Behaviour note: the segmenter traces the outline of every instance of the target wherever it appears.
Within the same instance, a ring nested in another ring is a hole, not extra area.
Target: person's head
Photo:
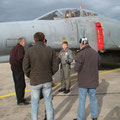
[[[45,36],[42,32],[38,32],[34,34],[34,41],[37,42],[43,42],[45,40]]]
[[[22,37],[18,39],[18,44],[22,45],[24,47],[26,43],[25,38],[22,38]]]
[[[65,51],[68,47],[68,42],[66,41],[65,40],[62,44],[63,51],[64,49]]]
[[[86,37],[82,37],[82,39],[81,37],[79,43],[80,41],[80,47],[82,48],[88,45],[89,45],[88,39]]]

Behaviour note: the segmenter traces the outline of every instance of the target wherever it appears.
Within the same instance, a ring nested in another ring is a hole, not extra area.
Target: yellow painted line
[[[16,94],[14,93],[10,94],[8,94],[6,95],[0,96],[0,98],[6,98],[4,97],[14,96]]]
[[[120,69],[119,67],[119,69],[111,70],[103,72],[100,72],[99,75],[110,73],[117,71],[119,71]],[[5,98],[6,97],[13,96],[17,93],[13,93],[9,94],[0,96],[0,98]],[[60,82],[56,83],[54,83],[53,87],[58,85],[62,83]],[[76,79],[72,79],[71,82],[77,81],[77,77]],[[26,92],[30,92],[30,89],[26,90],[24,91]]]
[[[10,94],[5,95],[1,96],[0,97],[1,98],[3,98],[16,95],[16,93],[12,93]],[[26,90],[24,91],[26,92],[30,92],[30,89]]]
[[[109,70],[110,71],[100,72],[99,75],[100,75],[113,72],[120,70],[120,67],[119,69]]]
[[[24,91],[26,92],[30,92],[30,89],[26,90]]]

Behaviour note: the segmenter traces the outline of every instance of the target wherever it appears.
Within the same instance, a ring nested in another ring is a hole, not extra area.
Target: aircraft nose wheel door
[[[98,51],[100,51],[104,50],[104,39],[103,28],[100,22],[96,22],[96,27],[97,37],[98,47]]]

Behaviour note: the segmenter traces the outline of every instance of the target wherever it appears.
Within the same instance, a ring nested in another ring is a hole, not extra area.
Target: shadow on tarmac
[[[68,98],[66,98],[59,103],[59,104],[55,109],[55,114],[57,114],[62,108],[63,110],[64,105],[65,107],[63,111],[62,111],[58,118],[56,118],[56,120],[60,120],[64,119],[64,118],[71,109],[73,105],[78,98],[78,96],[72,97],[70,100],[69,96],[70,97],[71,92],[70,94],[66,94],[68,95],[64,94],[60,95],[62,98],[62,96],[66,96]],[[53,91],[53,100],[54,98],[54,97],[58,95],[59,97],[59,92],[57,91],[62,87],[59,85],[57,86],[56,87]],[[76,82],[73,82],[71,86],[71,91],[72,92],[73,89],[76,89],[77,85]],[[29,102],[31,98],[31,95],[26,98]]]
[[[61,113],[57,119],[56,117],[56,120],[60,120],[64,119],[64,118],[67,114],[67,112],[68,114],[71,109],[73,105],[78,98],[78,96],[72,97],[71,100],[68,94],[67,99],[66,97],[63,101],[62,100],[60,104],[59,102],[59,105],[55,108],[55,112],[56,114],[62,109],[63,109],[64,106],[64,109]],[[71,92],[74,88],[75,90],[77,86],[76,82],[74,82],[71,87]]]
[[[98,90],[97,88],[97,93],[98,107],[98,117],[101,112],[103,103],[103,99],[107,92],[109,85],[109,83],[104,79],[102,79],[102,81],[99,85]],[[88,115],[89,117],[90,111],[90,103],[86,109],[86,118],[84,119],[87,119]],[[101,93],[101,91],[102,91],[102,92]],[[109,120],[109,119],[108,118],[108,120]]]
[[[66,98],[62,101],[59,104],[55,109],[55,114],[57,114],[64,106],[64,109],[58,117],[57,119],[56,117],[56,120],[60,120],[64,119],[64,118],[71,109],[73,105],[78,98],[78,96],[72,97],[70,100],[69,96],[71,95],[67,94],[69,95],[64,95],[62,96],[67,96],[67,98]],[[104,96],[107,94],[108,86],[109,88],[109,83],[104,79],[102,79],[102,81],[99,86],[97,90],[98,107],[98,114],[100,114],[102,109],[103,101]],[[105,120],[120,120],[120,107],[118,107],[116,106],[113,110],[108,113],[104,119]],[[100,70],[110,70],[120,68],[120,65],[113,65],[103,64],[100,66]],[[58,87],[57,85],[53,91],[53,100],[55,95],[56,97],[59,93],[58,91],[61,87],[59,84]],[[88,105],[86,109],[86,115],[85,119],[87,119],[88,115],[89,117],[90,111],[90,105]],[[74,88],[75,90],[77,86],[76,82],[73,82],[72,86],[71,84],[71,93]],[[31,96],[29,96],[26,98],[28,102],[29,101],[31,100]]]
[[[116,106],[117,107],[113,107],[115,108],[109,112],[104,119],[105,120],[120,120],[120,107]]]

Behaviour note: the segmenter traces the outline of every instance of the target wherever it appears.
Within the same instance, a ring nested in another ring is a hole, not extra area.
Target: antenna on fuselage
[[[85,9],[85,6],[82,4],[80,4],[80,16],[83,17],[84,16],[84,12],[83,9]],[[83,31],[82,29],[82,37],[86,36],[86,27],[84,23],[82,26]]]
[[[80,16],[84,17],[82,16],[84,16],[83,9],[85,9],[85,6],[81,4],[80,5]]]

